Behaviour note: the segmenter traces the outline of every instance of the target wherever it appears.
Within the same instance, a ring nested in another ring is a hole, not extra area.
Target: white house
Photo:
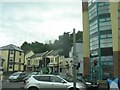
[[[76,52],[77,52],[77,56],[78,56],[78,62],[80,64],[80,67],[79,67],[77,74],[79,74],[82,75],[83,74],[83,66],[84,64],[83,64],[83,43],[76,43]],[[71,49],[70,53],[69,53],[69,57],[72,58],[72,60],[73,60],[73,47]],[[72,62],[73,62],[73,61]]]

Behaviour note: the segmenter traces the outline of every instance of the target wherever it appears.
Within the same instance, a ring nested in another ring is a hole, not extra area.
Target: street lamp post
[[[73,29],[73,82],[74,90],[76,90],[76,72],[77,66],[76,63],[77,65],[76,61],[77,63],[76,56],[76,42],[75,29]]]

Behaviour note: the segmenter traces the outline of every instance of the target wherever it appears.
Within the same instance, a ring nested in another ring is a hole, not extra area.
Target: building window
[[[93,50],[98,49],[98,42],[97,44],[90,46],[90,50]]]
[[[109,21],[110,22],[106,21],[108,22],[100,22],[100,26],[111,26],[111,22]]]
[[[104,3],[101,2],[97,5],[100,6],[104,6]]]
[[[62,72],[62,68],[60,68],[60,72]]]
[[[13,54],[14,52],[14,50],[10,50],[10,54]]]
[[[13,62],[13,57],[10,57],[9,61],[12,62]]]
[[[51,63],[55,62],[53,61],[55,60],[51,59]]]
[[[120,27],[118,31],[119,37],[120,39]]]
[[[20,50],[19,54],[21,57],[22,52]]]
[[[104,10],[100,10],[99,13],[100,14],[105,14],[110,13],[110,10],[106,10],[108,9]]]
[[[59,60],[55,59],[55,63],[56,62]]]
[[[21,58],[19,58],[19,63],[21,63]]]
[[[13,68],[13,65],[9,65],[9,68]]]
[[[36,64],[38,64],[38,60],[36,60]]]
[[[30,60],[28,60],[28,65],[30,65]]]
[[[120,10],[118,10],[118,18],[120,18]]]
[[[21,69],[21,65],[19,65],[19,71]]]
[[[54,61],[54,58],[51,58],[51,63],[55,62]]]
[[[109,26],[101,26],[100,28],[101,32],[103,30],[111,30],[111,26],[107,25]]]
[[[10,62],[12,62],[14,61],[10,59]]]
[[[105,10],[109,10],[109,6],[108,5],[104,5],[106,6],[98,7],[98,10],[102,10],[101,11]]]
[[[65,62],[68,63],[68,61]]]

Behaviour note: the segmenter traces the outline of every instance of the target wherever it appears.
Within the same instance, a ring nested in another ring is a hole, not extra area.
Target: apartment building
[[[95,73],[94,73],[96,69],[97,74],[96,78],[98,79],[102,79],[102,76],[105,74],[103,73],[107,73],[111,76],[120,76],[119,74],[120,70],[120,62],[119,58],[120,52],[119,54],[120,48],[120,43],[119,45],[120,40],[119,39],[120,22],[119,15],[120,17],[120,12],[119,5],[120,7],[120,2],[98,2],[90,0],[87,1],[89,2],[84,2],[82,3],[83,7],[83,45],[84,51],[83,49],[84,63],[84,75],[90,75],[90,77],[94,78]],[[97,66],[94,66],[94,61],[96,60],[97,62]]]
[[[4,72],[9,72],[20,71],[24,71],[24,67],[25,57],[24,51],[18,47],[12,44],[9,45],[5,46],[4,46],[0,48],[1,56],[4,60],[3,64]]]
[[[113,50],[114,64],[114,76],[116,76],[120,78],[120,1],[118,2],[110,2],[110,8],[111,16],[111,20],[112,34],[112,38]]]

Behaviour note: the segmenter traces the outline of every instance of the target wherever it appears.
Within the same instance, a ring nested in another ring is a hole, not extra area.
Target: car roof
[[[19,72],[13,72],[16,73],[25,73],[23,72],[17,71]]]
[[[58,76],[58,75],[46,74],[40,74],[36,75],[31,75],[34,76]]]

